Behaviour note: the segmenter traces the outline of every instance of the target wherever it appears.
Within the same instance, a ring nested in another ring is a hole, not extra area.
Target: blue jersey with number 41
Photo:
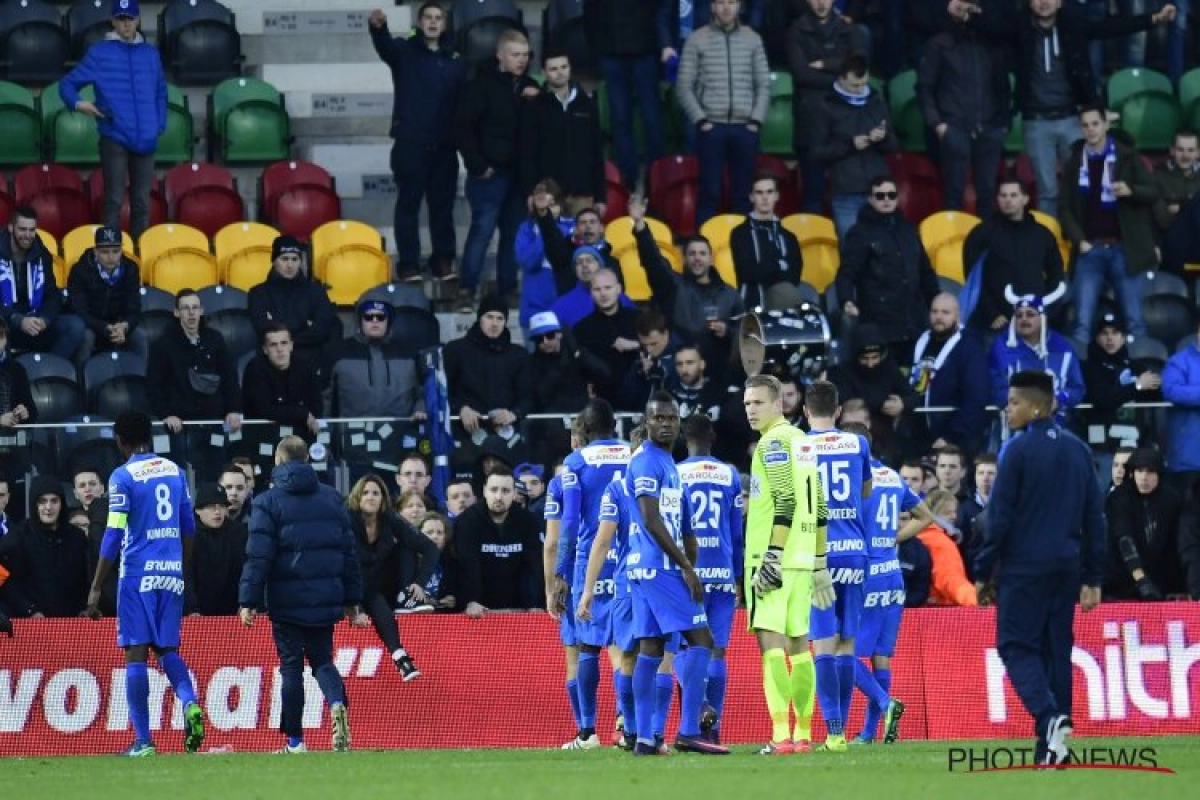
[[[910,510],[922,501],[896,472],[877,461],[872,461],[872,492],[866,503],[866,515],[869,533],[868,549],[869,578],[900,571],[896,542],[901,514]]]

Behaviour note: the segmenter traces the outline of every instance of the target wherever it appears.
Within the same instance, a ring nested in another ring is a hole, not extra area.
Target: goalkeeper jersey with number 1
[[[807,453],[794,453],[795,445],[803,441],[805,434],[781,417],[763,433],[755,449],[752,462],[750,497],[747,513],[745,564],[747,572],[761,564],[762,556],[770,544],[773,526],[777,520],[790,526],[790,531],[780,564],[785,569],[812,569],[817,545],[817,529],[824,525],[824,498],[814,456]]]

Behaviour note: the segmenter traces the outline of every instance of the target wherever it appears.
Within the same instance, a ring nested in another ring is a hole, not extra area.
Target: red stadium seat
[[[174,221],[194,227],[202,231],[210,238],[227,225],[243,220],[245,215],[243,200],[236,191],[222,186],[203,186],[191,189],[177,200],[173,217]]]
[[[606,214],[603,221],[605,225],[618,218],[627,215],[630,190],[623,185],[619,170],[613,162],[605,160],[606,196]]]
[[[690,155],[676,155],[660,158],[650,165],[648,176],[650,205],[655,216],[665,220],[674,235],[678,237],[694,235],[696,231],[695,212],[698,193],[698,164],[696,158]]]
[[[75,228],[90,221],[90,214],[81,178],[75,170],[55,164],[34,164],[21,169],[14,175],[13,186],[16,205],[30,205],[38,211],[39,227],[50,233],[57,239],[62,237]]]
[[[18,204],[24,204],[28,198],[41,190],[60,187],[74,190],[83,194],[83,181],[76,170],[58,164],[43,163],[26,166],[15,173],[13,179],[13,192]]]
[[[320,186],[335,191],[336,187],[332,176],[322,167],[311,162],[299,161],[280,161],[265,168],[260,178],[259,192],[261,212],[261,216],[268,220],[275,220],[279,199],[285,192],[298,186]]]
[[[100,170],[95,170],[88,181],[90,201],[91,221],[98,221],[103,219],[104,191],[103,177]],[[150,199],[150,215],[149,224],[151,227],[168,222],[168,208],[160,181],[156,181],[152,187]],[[129,231],[130,213],[128,196],[127,193],[120,210],[120,226],[123,231]]]
[[[900,196],[899,201],[900,211],[909,222],[916,225],[932,214],[944,209],[944,196],[938,171],[931,159],[925,154],[906,152],[890,153],[887,158],[892,175],[896,180]]]
[[[276,227],[283,233],[289,234],[303,241],[309,239],[312,232],[321,225],[341,218],[340,198],[333,189],[316,185],[300,185],[281,193],[276,199],[274,222]]]
[[[781,219],[799,212],[799,199],[798,172],[789,169],[785,160],[777,156],[759,153],[756,163],[756,172],[767,172],[776,177],[779,185],[780,198],[775,214]]]
[[[209,163],[186,163],[178,165],[167,172],[163,181],[168,205],[171,212],[177,214],[177,204],[186,193],[198,187],[221,187],[236,192],[236,182],[231,172],[223,166]]]

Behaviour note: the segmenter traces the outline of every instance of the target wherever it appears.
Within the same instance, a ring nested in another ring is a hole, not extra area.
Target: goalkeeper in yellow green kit
[[[804,432],[788,424],[782,413],[780,382],[772,376],[752,376],[745,383],[744,404],[749,424],[762,435],[754,453],[745,545],[745,578],[749,628],[756,634],[763,660],[764,693],[772,721],[772,740],[759,752],[767,756],[811,751],[811,720],[815,696],[815,670],[807,639],[811,605],[827,609],[836,599],[825,559],[827,510],[814,452],[810,452]],[[789,731],[789,705],[795,709],[795,731]]]

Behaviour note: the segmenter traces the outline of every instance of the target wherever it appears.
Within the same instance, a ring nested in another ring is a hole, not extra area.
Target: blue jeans
[[[422,199],[426,201],[429,211],[429,225],[433,261],[453,262],[457,251],[453,214],[454,199],[457,189],[458,159],[455,147],[396,140],[393,146],[390,160],[397,191],[394,215],[394,234],[397,251],[397,267],[399,271],[420,271],[420,257],[419,216]]]
[[[709,131],[698,131],[696,149],[699,166],[699,187],[696,216],[697,229],[718,212],[721,197],[722,181],[726,165],[729,169],[732,209],[734,213],[747,214],[750,209],[749,195],[752,183],[759,145],[759,135],[742,124],[723,124],[717,123]]]
[[[1104,58],[1104,49],[1105,39],[1094,39],[1089,42],[1089,59],[1091,63],[1093,77],[1099,90],[1099,78],[1103,74]],[[1085,17],[1091,21],[1103,20],[1108,14],[1109,0],[1084,0],[1084,9]]]
[[[1096,244],[1086,253],[1080,254],[1077,259],[1072,280],[1076,315],[1075,339],[1080,342],[1090,342],[1099,298],[1106,283],[1113,287],[1126,322],[1128,335],[1143,336],[1146,332],[1141,313],[1140,293],[1137,277],[1128,275],[1126,259],[1122,247],[1119,243]]]
[[[639,163],[633,125],[633,103],[636,95],[644,136],[645,162],[649,164],[661,156],[664,148],[659,102],[659,62],[655,53],[642,56],[609,56],[600,58],[601,72],[606,85],[610,111],[610,119],[617,163],[626,187],[637,186]]]
[[[1128,35],[1124,43],[1124,65],[1128,67],[1143,67],[1145,63],[1147,36],[1145,32]],[[1122,15],[1141,15],[1148,11],[1147,0],[1118,0],[1118,13]]]
[[[471,211],[471,219],[460,267],[460,288],[473,291],[478,285],[491,239],[498,227],[500,233],[496,275],[498,291],[503,294],[517,289],[515,246],[516,232],[526,212],[514,174],[510,171],[498,170],[488,179],[467,176],[465,192]]]
[[[1060,163],[1065,163],[1070,153],[1071,144],[1083,137],[1076,115],[1072,115],[1062,119],[1052,120],[1024,120],[1023,134],[1025,150],[1029,156],[1035,173],[1038,209],[1052,216],[1057,216],[1058,178],[1057,171]],[[1069,184],[1076,179],[1066,175],[1063,179]]]
[[[869,202],[866,194],[834,194],[831,200],[831,208],[832,216],[839,242],[844,244],[848,232],[857,222],[859,210]]]
[[[797,148],[796,153],[803,186],[803,198],[801,204],[801,209],[804,213],[815,214],[825,214],[825,191],[827,182],[826,165],[811,156],[811,152],[807,148],[803,149]]]
[[[36,336],[27,335],[17,323],[11,327],[8,333],[10,348],[19,351],[49,352],[71,361],[75,359],[83,341],[85,326],[82,319],[74,314],[60,314],[43,332]]]
[[[1188,18],[1190,11],[1190,0],[1174,0],[1174,4],[1177,8],[1177,15],[1167,34],[1167,70],[1170,77],[1176,84],[1187,68],[1187,60],[1186,47],[1188,43]]]
[[[968,165],[972,169],[977,203],[977,215],[985,219],[990,213],[994,202],[997,177],[1006,135],[1005,128],[986,128],[974,133],[953,125],[948,125],[945,134],[938,144],[938,148],[946,210],[963,210]]]
[[[280,664],[281,690],[281,732],[290,737],[303,738],[303,723],[304,697],[303,669],[306,656],[316,681],[328,703],[347,703],[344,683],[333,662],[333,625],[308,627],[272,620],[272,631]]]

